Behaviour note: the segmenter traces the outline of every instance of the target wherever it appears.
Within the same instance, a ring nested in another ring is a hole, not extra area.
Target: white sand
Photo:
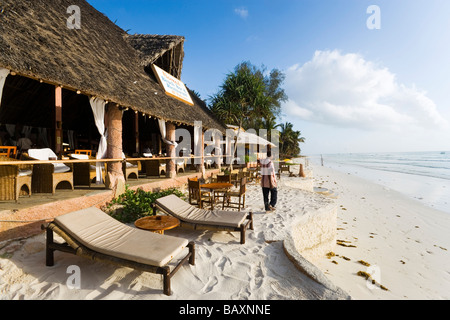
[[[55,266],[50,268],[45,266],[45,236],[41,235],[25,240],[13,242],[0,250],[0,255],[11,252],[10,257],[0,259],[0,298],[5,299],[149,299],[236,300],[329,299],[339,299],[348,298],[347,294],[333,287],[321,285],[299,271],[284,253],[282,241],[296,217],[313,208],[319,208],[330,201],[320,196],[285,187],[282,182],[279,189],[279,199],[277,212],[268,214],[263,211],[262,192],[258,185],[250,185],[247,192],[247,206],[254,211],[255,231],[248,230],[246,245],[239,244],[239,233],[200,231],[177,229],[166,232],[166,234],[183,237],[196,242],[196,266],[184,265],[172,279],[173,296],[169,297],[162,294],[162,276],[94,262],[64,253],[55,252]],[[70,265],[79,266],[81,271],[81,289],[70,289],[66,283],[70,275],[65,272]]]
[[[263,212],[262,195],[259,186],[250,186],[247,193],[247,206],[255,212],[255,231],[248,231],[246,245],[239,245],[239,233],[199,231],[176,229],[165,233],[195,241],[197,246],[196,266],[184,265],[172,279],[173,296],[168,297],[162,294],[162,276],[91,261],[60,252],[55,253],[56,266],[49,268],[45,266],[44,234],[27,239],[0,244],[0,299],[132,299],[167,300],[172,299],[213,300],[245,299],[258,300],[291,299],[346,299],[349,293],[353,299],[450,299],[450,243],[449,239],[450,215],[428,208],[393,191],[350,175],[315,166],[313,170],[317,185],[332,190],[337,199],[333,200],[310,192],[304,192],[292,187],[292,183],[285,183],[297,178],[282,177],[279,190],[279,202],[275,213],[267,214]],[[336,246],[334,252],[339,255],[329,260],[325,257],[314,262],[337,287],[320,284],[298,270],[285,255],[282,242],[296,220],[307,211],[327,205],[334,200],[338,207],[338,225],[337,238],[357,247]],[[383,291],[377,286],[369,290],[365,279],[356,275],[358,271],[372,271],[356,261],[363,260],[380,269],[381,277],[373,276],[390,291]],[[66,271],[70,265],[79,266],[81,271],[81,289],[70,289],[66,283],[70,275]]]
[[[347,245],[353,245],[357,248],[337,246],[335,252],[339,256],[329,259],[325,258],[315,263],[329,279],[346,291],[355,299],[450,299],[450,214],[433,209],[388,188],[367,181],[348,173],[335,171],[325,167],[314,166],[314,174],[317,184],[334,192],[340,209],[338,213],[338,239],[348,241]],[[374,275],[375,279],[390,291],[384,291],[377,286],[368,285],[364,278],[357,276],[358,271],[364,271]],[[371,265],[370,269],[357,262],[363,260]],[[338,264],[331,263],[334,259]],[[346,261],[343,257],[351,259]]]

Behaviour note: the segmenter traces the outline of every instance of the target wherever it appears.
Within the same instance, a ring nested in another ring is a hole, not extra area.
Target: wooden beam
[[[55,89],[55,153],[60,156],[62,155],[63,149],[63,141],[62,118],[62,87],[60,86],[56,86]]]
[[[135,152],[139,154],[140,154],[140,147],[139,130],[139,114],[137,111],[135,114],[134,128],[135,138]]]

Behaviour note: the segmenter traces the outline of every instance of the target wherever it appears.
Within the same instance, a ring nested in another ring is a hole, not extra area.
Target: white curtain
[[[163,142],[169,145],[173,145],[173,146],[177,147],[178,144],[174,141],[167,140],[166,137],[166,124],[165,120],[158,119],[158,122],[160,130],[162,137]]]
[[[227,134],[226,136],[225,149],[225,158],[226,164],[229,164],[231,160],[230,161],[229,156],[231,153],[231,146],[230,139]]]
[[[197,121],[195,122],[194,123],[194,156],[199,157],[201,157],[202,153],[203,146],[201,144],[202,126],[202,122],[198,121]],[[195,164],[201,164],[201,158],[195,158],[194,161]]]
[[[30,138],[31,134],[33,128],[30,126],[24,126],[22,129],[22,134],[24,134],[26,138]]]
[[[74,150],[75,149],[75,145],[74,132],[73,130],[68,130],[68,135],[69,145],[70,149]]]
[[[3,90],[6,79],[10,72],[8,69],[0,68],[0,106],[1,104],[2,97],[3,91]]]
[[[90,102],[93,113],[96,126],[101,136],[100,142],[99,144],[99,148],[97,152],[97,159],[102,159],[106,156],[107,148],[107,144],[104,120],[105,118],[105,106],[106,104],[104,100],[94,97],[90,98]],[[103,165],[101,163],[97,163],[96,168],[96,183],[101,185],[102,181],[102,169]]]
[[[39,139],[42,143],[45,148],[49,148],[49,144],[47,136],[47,129],[45,128],[38,128]]]
[[[14,124],[10,125],[12,124],[6,124],[5,126],[7,131],[11,138],[13,138],[15,135],[15,131],[16,125]]]

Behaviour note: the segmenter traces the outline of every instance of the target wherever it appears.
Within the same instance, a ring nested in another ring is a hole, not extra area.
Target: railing
[[[78,159],[56,160],[36,160],[4,161],[0,161],[0,165],[32,165],[43,164],[66,163],[114,163],[118,162],[139,161],[149,161],[172,160],[180,160],[191,159],[189,160],[197,159],[201,159],[201,156],[188,156],[184,157],[164,157],[150,158],[144,157],[140,158],[110,159],[84,159],[80,160]],[[217,159],[219,156],[205,156],[204,159]]]

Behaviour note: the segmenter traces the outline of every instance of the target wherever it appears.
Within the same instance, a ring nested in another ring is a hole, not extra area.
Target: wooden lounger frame
[[[46,231],[46,266],[54,266],[54,252],[56,250],[72,254],[82,257],[90,259],[94,261],[100,261],[122,266],[133,268],[137,270],[163,275],[163,280],[164,294],[169,296],[172,295],[171,286],[171,279],[175,273],[179,270],[182,265],[188,261],[190,265],[195,265],[195,243],[191,242],[188,244],[189,252],[171,272],[169,266],[160,267],[136,262],[96,252],[81,244],[68,234],[54,222],[53,222],[46,226],[42,225],[42,229]],[[53,232],[62,237],[67,242],[64,244],[59,244],[54,242],[53,237]]]
[[[248,221],[242,224],[238,227],[222,226],[197,223],[192,223],[181,220],[177,215],[177,217],[180,221],[180,227],[187,227],[191,228],[195,230],[200,230],[223,231],[232,231],[230,232],[240,231],[240,243],[245,245],[246,237],[246,229],[254,230],[253,223],[253,214],[251,211],[247,216]],[[154,207],[159,210],[166,214],[171,215],[170,212],[168,212],[163,208],[156,203],[155,202]]]

